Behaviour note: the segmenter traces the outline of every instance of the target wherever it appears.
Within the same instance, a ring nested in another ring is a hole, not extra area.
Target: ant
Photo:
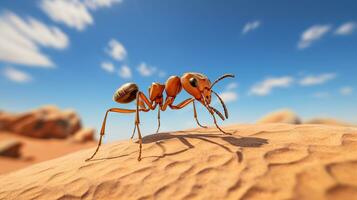
[[[137,84],[133,83],[127,83],[118,88],[113,97],[114,101],[122,104],[129,103],[136,100],[136,109],[111,108],[106,111],[101,130],[98,145],[93,155],[85,161],[91,160],[97,153],[102,142],[102,139],[104,135],[107,116],[109,112],[124,113],[136,113],[135,124],[131,139],[133,138],[137,128],[139,144],[139,152],[138,161],[141,161],[142,147],[142,138],[139,126],[140,122],[139,115],[140,112],[146,112],[157,109],[156,108],[159,104],[157,119],[158,117],[158,127],[156,133],[158,133],[160,126],[160,111],[165,111],[169,107],[174,110],[181,109],[191,103],[193,104],[194,117],[198,125],[203,128],[208,128],[199,123],[196,110],[195,101],[199,102],[204,106],[205,106],[213,118],[214,123],[221,132],[225,134],[230,134],[221,129],[218,125],[216,120],[215,113],[223,120],[228,118],[228,111],[221,97],[215,92],[212,89],[215,84],[221,80],[228,77],[234,78],[234,74],[226,74],[216,79],[212,85],[207,76],[200,73],[189,72],[184,74],[181,78],[177,76],[170,76],[164,85],[154,81],[148,90],[149,94],[149,98],[147,98],[143,92],[139,90]],[[211,95],[212,93],[217,96],[223,107],[224,111],[225,117],[216,109],[210,105],[211,101]],[[173,105],[176,96],[181,92],[182,88],[193,97],[187,99],[176,105]],[[166,97],[164,102],[163,93],[165,89]]]

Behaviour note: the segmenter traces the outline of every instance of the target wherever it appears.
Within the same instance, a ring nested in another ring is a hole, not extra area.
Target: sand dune
[[[301,120],[299,116],[296,113],[289,109],[283,109],[275,111],[269,113],[265,115],[257,121],[258,124],[273,123],[278,123],[297,124],[301,124]]]
[[[355,172],[357,168],[357,129],[352,127],[340,127],[316,125],[263,124],[261,125],[243,125],[226,127],[225,129],[235,133],[231,136],[223,135],[213,128],[207,129],[195,129],[170,133],[162,133],[144,137],[143,158],[141,162],[137,162],[138,144],[128,140],[103,145],[99,152],[93,161],[83,161],[92,154],[94,149],[84,150],[56,159],[33,165],[24,169],[5,175],[0,176],[0,199],[138,199],[281,199],[357,199],[357,176]]]
[[[354,124],[350,124],[346,122],[330,118],[316,118],[303,122],[306,124],[321,124],[325,125],[342,126],[355,126]]]

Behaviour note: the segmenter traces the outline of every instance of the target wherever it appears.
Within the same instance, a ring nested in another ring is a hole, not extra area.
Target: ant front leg
[[[192,102],[193,104],[194,113],[194,117],[196,121],[196,122],[199,126],[203,128],[207,128],[207,126],[205,126],[201,125],[199,121],[198,120],[197,113],[195,105],[195,98],[189,98],[176,105],[173,105],[169,104],[170,108],[173,109],[181,109],[183,108]]]
[[[193,103],[194,115],[194,119],[195,117],[196,122],[199,126],[203,128],[207,128],[207,126],[201,125],[198,119],[197,114],[195,103],[195,101],[191,102]]]
[[[226,132],[220,128],[220,127],[217,123],[216,117],[215,116],[212,110],[209,110],[209,111],[213,118],[214,122],[214,123],[217,128],[218,129],[223,133],[227,135],[233,135],[230,133]],[[207,109],[209,109],[208,107]]]
[[[214,108],[210,107],[204,98],[203,97],[204,101],[204,105],[207,109],[213,118],[214,122],[215,125],[217,129],[218,129],[223,133],[229,135],[233,135],[230,133],[226,132],[220,128],[220,127],[217,123],[216,116],[215,118],[214,112]]]

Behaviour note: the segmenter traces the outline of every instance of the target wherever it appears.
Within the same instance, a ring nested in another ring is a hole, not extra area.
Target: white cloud
[[[154,74],[152,73],[155,73],[157,69],[154,67],[148,65],[144,62],[142,62],[138,67],[137,69],[139,73],[143,76],[150,76]]]
[[[349,95],[353,93],[353,88],[349,86],[344,86],[346,87],[342,87],[340,90],[340,94],[345,95],[345,96]]]
[[[124,60],[126,58],[127,54],[125,47],[118,41],[114,39],[111,39],[108,44],[109,48],[107,49],[107,53],[114,59],[120,61]]]
[[[300,82],[300,85],[305,86],[315,85],[322,84],[335,78],[336,76],[336,74],[332,73],[327,73],[323,74],[314,76],[312,75],[304,77]]]
[[[112,73],[116,70],[115,69],[114,65],[110,62],[102,62],[101,64],[101,68],[106,71],[110,73]]]
[[[57,22],[62,23],[70,27],[75,28],[80,31],[85,29],[86,27],[87,26],[93,23],[93,19],[90,13],[87,8],[83,3],[78,0],[42,0],[41,4],[41,8],[53,21]]]
[[[259,20],[255,20],[257,21],[254,21],[246,23],[242,31],[242,34],[247,34],[247,33],[256,29],[260,27],[261,23]]]
[[[341,25],[341,26],[336,29],[335,34],[338,35],[347,35],[352,34],[355,30],[357,26],[357,24],[353,22],[348,22]]]
[[[93,9],[97,9],[103,7],[110,7],[114,4],[117,3],[121,3],[124,1],[120,0],[84,0],[84,3],[88,8]]]
[[[166,72],[162,71],[159,71],[158,75],[160,76],[158,77],[165,77],[166,76]]]
[[[239,96],[237,92],[231,90],[238,88],[238,84],[234,82],[233,82],[229,84],[225,87],[225,91],[221,92],[219,95],[225,103],[237,101],[235,100],[238,100]],[[218,104],[219,103],[218,99],[214,104]]]
[[[132,77],[131,69],[126,65],[123,65],[119,70],[119,71],[118,75],[122,78],[127,79]]]
[[[6,12],[0,16],[0,60],[6,62],[25,65],[41,67],[50,67],[55,66],[49,57],[41,53],[39,48],[40,46],[58,49],[63,49],[67,47],[69,43],[69,41],[67,37],[58,27],[48,26],[35,19],[30,17],[25,20],[19,17],[15,14],[11,12]]]
[[[324,35],[330,31],[331,27],[330,25],[314,25],[306,30],[302,33],[300,41],[298,43],[298,47],[299,49],[303,49],[308,47],[311,46],[312,43],[318,40],[324,36]]]
[[[6,67],[3,71],[3,75],[8,79],[14,82],[20,83],[24,83],[29,82],[32,80],[32,77],[28,74],[22,71],[16,69],[12,67]]]
[[[318,92],[314,94],[313,93],[313,97],[318,98],[328,98],[330,95],[330,93],[326,92]]]
[[[29,39],[42,46],[46,47],[50,47],[58,49],[63,49],[67,47],[69,42],[67,37],[59,28],[55,27],[49,27],[33,18],[29,17],[27,21],[22,20],[21,18],[16,15],[12,13],[8,12],[6,15],[8,22],[12,24],[12,26],[17,28],[17,29],[22,35],[26,35]]]
[[[106,7],[111,7],[113,4],[122,2],[122,0],[42,0],[40,4],[41,9],[55,22],[62,23],[72,28],[74,28],[80,31],[84,30],[88,26],[94,23],[94,20],[89,10],[95,10],[99,8]]]
[[[234,82],[231,83],[226,86],[227,91],[228,90],[232,90],[237,88],[238,86],[238,84]]]
[[[290,86],[293,82],[294,81],[292,77],[288,76],[283,76],[285,77],[268,78],[261,82],[256,84],[251,88],[250,93],[250,94],[254,95],[263,96],[267,95],[275,88],[286,88]]]
[[[219,94],[219,95],[225,103],[233,102],[237,100],[238,98],[238,94],[235,92],[230,91],[226,91]]]

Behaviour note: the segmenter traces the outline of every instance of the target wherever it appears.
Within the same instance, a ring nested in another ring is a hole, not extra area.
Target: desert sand
[[[15,158],[0,156],[0,174],[3,174],[20,169],[33,164],[47,160],[59,157],[79,150],[96,146],[96,141],[80,142],[75,142],[71,140],[67,139],[42,139],[26,137],[16,134],[8,132],[0,132],[0,141],[9,140],[14,140],[20,142],[22,145],[20,151],[22,157]]]
[[[197,129],[168,133],[162,133],[146,136],[143,140],[143,161],[137,161],[138,151],[138,144],[129,140],[121,141],[103,145],[96,157],[92,161],[84,162],[93,153],[94,148],[73,153],[63,157],[36,164],[15,172],[0,176],[0,199],[145,199],[357,199],[357,128],[317,125],[263,124],[259,125],[241,125],[225,127],[225,130],[230,131],[234,135],[223,135],[214,128],[204,129]]]

